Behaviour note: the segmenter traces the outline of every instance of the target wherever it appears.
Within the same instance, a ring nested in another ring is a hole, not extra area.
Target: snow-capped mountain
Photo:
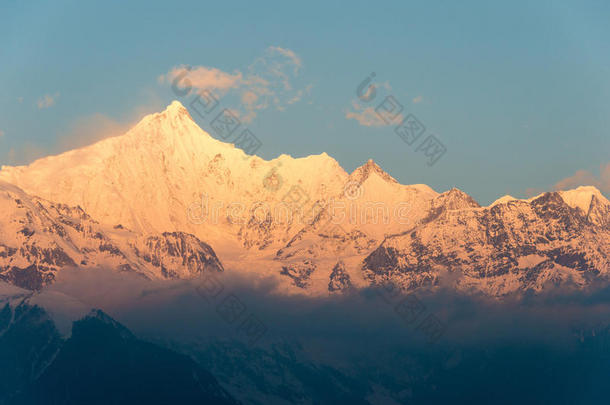
[[[547,282],[585,284],[608,275],[610,251],[610,202],[593,186],[546,194],[524,201],[506,195],[485,208],[457,188],[440,194],[425,185],[401,185],[371,160],[349,175],[326,153],[297,159],[284,154],[270,161],[248,155],[232,144],[219,141],[198,127],[181,103],[174,101],[164,112],[149,115],[124,135],[107,139],[90,146],[39,160],[27,166],[1,168],[3,204],[8,207],[2,215],[4,253],[0,255],[3,278],[19,285],[36,287],[53,280],[53,273],[63,266],[109,266],[122,270],[134,270],[150,277],[187,277],[207,266],[279,278],[281,291],[329,294],[390,280],[406,288],[437,284],[443,274],[453,274],[459,288],[478,289],[496,295],[526,288],[542,289]],[[20,192],[39,197],[24,197]]]
[[[133,128],[122,136],[107,139],[85,148],[42,159],[24,167],[2,167],[0,179],[16,184],[28,193],[50,200],[81,207],[101,223],[120,224],[136,232],[153,233],[180,231],[192,233],[209,242],[220,252],[227,250],[233,254],[236,248],[260,246],[264,237],[256,231],[264,225],[262,220],[253,225],[251,213],[259,203],[274,206],[284,200],[291,201],[301,197],[306,201],[314,201],[327,195],[334,195],[340,190],[347,175],[334,159],[325,154],[298,159],[283,155],[271,161],[265,161],[255,156],[250,158],[241,150],[230,144],[218,141],[198,127],[184,107],[176,100],[163,112],[146,116]],[[294,185],[293,195],[287,195]],[[261,216],[260,210],[254,214]]]
[[[72,207],[30,196],[16,186],[0,181],[0,279],[24,288],[36,290],[53,281],[60,269],[67,267],[78,267],[87,268],[104,267],[137,273],[148,278],[193,278],[205,271],[222,271],[223,267],[210,246],[189,234],[179,232],[141,235],[119,225],[111,226],[98,223],[79,207]]]
[[[343,269],[346,276],[357,286],[365,286],[369,284],[360,271],[362,260],[378,246],[387,235],[400,232],[413,226],[427,214],[430,202],[439,194],[426,185],[401,185],[370,159],[366,164],[357,169],[347,177],[345,188],[333,198],[319,201],[320,210],[314,220],[307,224],[285,245],[276,252],[275,260],[282,263],[282,274],[292,278],[296,286],[316,290],[321,293],[325,291],[334,292],[340,290],[332,286],[338,269]]]
[[[365,259],[363,269],[367,278],[374,282],[392,281],[411,288],[438,283],[440,276],[453,272],[461,274],[456,280],[459,289],[473,289],[499,295],[527,289],[539,291],[549,284],[573,283],[578,286],[583,286],[600,277],[607,279],[610,272],[610,228],[607,223],[610,212],[610,203],[594,188],[582,187],[568,192],[550,192],[529,200],[506,200],[494,203],[489,207],[481,207],[464,193],[454,190],[442,194],[432,201],[431,213],[418,226],[387,238],[380,246]]]

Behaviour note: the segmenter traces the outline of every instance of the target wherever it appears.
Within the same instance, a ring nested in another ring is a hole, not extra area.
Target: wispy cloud
[[[58,135],[48,143],[37,143],[25,140],[16,147],[8,150],[0,148],[0,164],[17,165],[25,165],[50,154],[57,154],[87,146],[107,138],[122,135],[140,121],[143,116],[158,111],[164,106],[164,102],[160,99],[155,98],[154,93],[146,103],[138,106],[126,112],[124,119],[118,120],[105,114],[97,113],[78,117],[71,121],[67,122],[65,126],[58,131]]]
[[[539,195],[545,192],[545,190],[541,188],[533,187],[529,187],[525,189],[525,194],[527,198],[531,198]]]
[[[346,110],[345,115],[346,119],[353,119],[357,121],[360,125],[368,127],[380,127],[389,125],[376,112],[373,107],[363,107],[356,102],[353,102],[352,105],[354,111]]]
[[[295,75],[302,66],[302,62],[301,58],[297,55],[292,50],[284,48],[278,47],[272,47],[274,46],[267,48],[272,52],[276,52],[286,57],[291,60],[294,70]]]
[[[27,164],[40,158],[48,154],[44,148],[30,141],[24,141],[19,145],[18,149],[10,148],[9,150],[0,152],[0,160],[2,164],[13,165],[20,165]]]
[[[303,66],[302,59],[292,50],[275,46],[267,48],[262,56],[258,58],[243,71],[237,70],[231,73],[213,67],[199,66],[194,67],[182,66],[174,67],[167,73],[159,77],[159,83],[170,83],[177,79],[184,78],[184,83],[190,82],[192,88],[199,91],[208,90],[215,92],[219,96],[232,95],[237,97],[239,105],[238,115],[243,122],[250,122],[257,116],[257,112],[274,106],[278,111],[283,111],[287,105],[295,104],[311,91],[311,85],[297,89],[294,82]]]
[[[57,99],[59,98],[60,94],[61,93],[57,92],[54,95],[46,94],[40,97],[37,101],[37,107],[40,109],[44,109],[49,108],[55,105]]]
[[[134,121],[129,121],[128,123],[120,122],[104,114],[98,113],[80,117],[71,122],[61,136],[57,137],[57,142],[55,146],[56,152],[62,152],[73,149],[85,147],[106,138],[122,135],[133,125]]]
[[[561,180],[555,184],[554,189],[561,190],[573,189],[579,186],[594,186],[604,193],[610,193],[610,163],[606,163],[605,165],[601,165],[599,177],[586,170],[578,170],[571,176]]]
[[[309,95],[313,86],[314,85],[310,84],[303,89],[296,92],[295,96],[287,101],[287,104],[291,105],[292,104],[299,102],[304,95]]]
[[[162,83],[166,81],[171,82],[177,78],[184,77],[188,75],[188,79],[193,87],[202,90],[218,90],[223,91],[240,86],[243,79],[242,74],[238,72],[231,74],[216,68],[201,66],[190,68],[186,66],[173,67],[166,75],[159,76],[159,81]]]
[[[389,118],[386,111],[385,115],[383,110],[376,111],[376,107],[379,107],[379,102],[375,102],[375,106],[365,106],[363,101],[359,99],[354,99],[351,103],[351,109],[347,109],[345,112],[345,119],[355,119],[360,125],[368,127],[379,127],[395,125],[404,118],[402,114],[399,114],[394,117]],[[381,83],[375,83],[368,88],[367,92],[363,97],[364,100],[369,100],[369,96],[380,89],[391,91],[391,87],[388,81]],[[375,99],[378,100],[383,100],[382,96]]]

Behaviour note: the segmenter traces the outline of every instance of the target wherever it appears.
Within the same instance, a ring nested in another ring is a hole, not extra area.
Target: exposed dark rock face
[[[136,249],[137,255],[154,266],[163,269],[166,278],[180,278],[182,274],[173,269],[185,269],[190,276],[196,276],[201,274],[205,271],[219,272],[225,270],[212,248],[208,245],[192,235],[180,232],[173,233],[164,233],[160,236],[147,237],[144,243],[146,250],[142,251]]]
[[[333,268],[329,278],[328,290],[331,292],[341,291],[345,291],[351,287],[351,280],[349,275],[346,271],[345,265],[343,261],[339,261]]]
[[[248,249],[256,247],[260,250],[263,250],[273,242],[273,231],[279,228],[278,227],[277,223],[274,223],[271,213],[267,212],[265,218],[261,220],[254,215],[250,217],[246,224],[241,227],[238,233],[238,237],[242,240],[243,246]]]
[[[55,278],[53,269],[49,267],[38,265],[31,265],[24,268],[12,267],[0,274],[0,280],[5,281],[22,288],[30,290],[39,290],[44,286],[54,281]]]
[[[57,272],[64,268],[81,266],[114,268],[120,271],[131,271],[149,278],[186,278],[195,277],[206,271],[223,271],[223,267],[212,248],[192,235],[178,232],[149,236],[142,236],[122,227],[114,227],[112,231],[96,222],[79,207],[71,207],[32,197],[15,187],[4,183],[0,183],[0,202],[5,209],[0,214],[0,225],[4,231],[0,234],[0,279],[28,290],[39,290],[55,280]]]
[[[547,284],[572,283],[581,286],[598,277],[607,277],[610,272],[610,233],[604,220],[608,206],[600,204],[593,196],[588,212],[569,206],[557,192],[547,193],[531,201],[511,201],[482,209],[454,191],[454,197],[449,199],[449,207],[445,207],[439,202],[433,215],[409,232],[389,237],[362,262],[365,275],[374,284],[390,278],[407,289],[437,283],[441,273],[459,271],[463,277],[460,282],[462,287],[479,289],[494,295],[529,289],[540,290]]]
[[[597,196],[593,196],[587,215],[587,221],[593,224],[598,226],[603,229],[610,230],[610,207],[602,202]]]
[[[305,289],[310,285],[311,276],[317,267],[313,261],[309,260],[306,260],[301,263],[296,263],[290,264],[283,266],[280,274],[290,277],[293,281],[295,286]]]
[[[420,202],[415,219],[404,228],[393,226],[390,233],[356,223],[340,225],[325,206],[307,224],[277,222],[269,214],[261,220],[260,211],[241,224],[236,238],[248,249],[267,250],[271,247],[282,246],[273,259],[282,263],[280,274],[291,278],[295,286],[306,289],[312,286],[311,274],[330,257],[350,262],[350,257],[358,257],[363,265],[351,268],[345,274],[355,280],[353,271],[363,270],[364,278],[374,285],[389,279],[406,288],[436,285],[443,274],[459,274],[458,287],[497,295],[532,289],[539,292],[548,284],[572,284],[582,287],[598,279],[608,280],[610,273],[610,203],[597,191],[581,190],[566,196],[563,192],[550,192],[530,200],[505,200],[484,208],[463,191],[453,189]],[[59,270],[68,267],[106,267],[137,273],[148,278],[176,279],[196,277],[207,271],[223,271],[223,266],[210,246],[188,233],[180,232],[140,235],[122,227],[100,225],[79,207],[71,207],[32,197],[13,186],[1,183],[0,196],[5,210],[0,219],[6,231],[0,235],[0,279],[31,290],[37,290],[54,281]],[[364,179],[375,173],[394,185],[392,178],[385,178],[374,164],[367,164],[359,175]]]

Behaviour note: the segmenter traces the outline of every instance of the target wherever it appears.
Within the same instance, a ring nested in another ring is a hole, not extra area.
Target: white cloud
[[[45,156],[54,155],[75,149],[87,146],[106,138],[122,135],[139,122],[146,115],[156,112],[165,107],[164,101],[157,98],[155,94],[151,93],[146,103],[124,112],[124,118],[119,121],[109,116],[99,113],[77,117],[58,130],[59,135],[44,144],[27,141],[21,142],[17,148],[8,150],[0,148],[0,160],[9,165],[25,165]],[[9,132],[10,136],[14,136],[12,132]]]
[[[56,144],[53,151],[62,152],[87,146],[106,138],[122,135],[137,121],[131,120],[127,122],[120,122],[104,114],[98,113],[80,117],[69,123],[67,127],[57,139]]]
[[[294,67],[295,73],[299,72],[298,71],[302,66],[302,62],[301,58],[292,51],[292,50],[284,48],[278,47],[273,47],[273,46],[268,48],[269,51],[274,52],[280,53],[282,55],[290,59]]]
[[[212,68],[203,66],[199,66],[191,69],[185,66],[179,66],[172,69],[166,75],[159,78],[162,83],[166,79],[169,83],[180,77],[187,77],[193,87],[202,90],[218,90],[223,91],[237,87],[241,84],[242,78],[242,74],[238,72],[231,74],[216,68]]]
[[[301,99],[304,95],[308,95],[310,94],[313,87],[313,85],[309,83],[304,89],[300,90],[298,90],[295,96],[287,101],[287,104],[292,104],[296,103],[301,100]]]
[[[355,119],[360,125],[370,127],[380,127],[394,125],[403,120],[403,114],[398,114],[393,120],[386,117],[385,121],[382,116],[376,111],[374,107],[364,107],[354,100],[352,104],[353,111],[347,110],[345,114],[346,119]]]
[[[404,116],[401,111],[405,110],[400,105],[400,101],[393,97],[386,97],[381,95],[377,90],[382,89],[387,92],[391,91],[391,85],[387,82],[372,84],[368,89],[364,98],[367,103],[371,103],[371,106],[365,107],[360,99],[356,99],[352,100],[352,110],[345,110],[345,119],[355,119],[360,125],[370,127],[379,127],[395,125],[403,120]],[[391,108],[394,102],[399,104],[394,104],[397,114],[390,114],[381,107],[377,112],[376,110],[381,104],[387,102],[387,107]]]
[[[351,109],[345,110],[345,119],[355,119],[360,125],[370,127],[378,127],[395,125],[404,119],[403,113],[398,113],[393,117],[381,108],[379,114],[375,109],[382,103],[388,100],[388,97],[382,96],[378,89],[385,90],[386,95],[392,89],[388,81],[380,83],[373,83],[369,86],[364,95],[362,95],[362,99],[353,99]],[[362,104],[365,102],[372,105],[367,107]],[[397,112],[400,112],[400,106],[396,104]],[[400,103],[400,101],[393,98],[394,101]],[[391,107],[390,103],[387,107]]]
[[[385,122],[379,118],[372,107],[368,107],[358,112],[346,111],[345,117],[348,119],[355,119],[360,125],[369,127],[386,126]]]
[[[47,154],[43,148],[33,143],[28,141],[24,141],[19,147],[18,149],[10,148],[4,155],[0,149],[0,158],[4,161],[9,165],[20,165],[27,164],[44,156]]]
[[[594,186],[604,193],[610,193],[610,163],[600,166],[600,175],[598,176],[586,170],[578,170],[571,176],[561,180],[555,184],[554,189],[559,190],[567,190],[575,188],[579,186]]]
[[[57,99],[59,98],[60,94],[61,93],[57,92],[54,95],[46,94],[41,97],[37,100],[37,105],[39,109],[43,109],[48,108],[54,105],[55,105]]]
[[[177,79],[179,84],[189,84],[196,90],[211,90],[219,96],[232,95],[237,96],[241,111],[238,115],[243,122],[251,122],[257,115],[258,111],[273,107],[280,111],[284,110],[286,106],[300,101],[304,95],[309,94],[311,85],[301,89],[295,89],[295,81],[303,65],[301,58],[293,50],[274,46],[267,48],[262,56],[258,58],[243,71],[236,70],[232,73],[225,72],[217,68],[201,66],[190,68],[183,66],[174,67],[166,74],[158,77],[159,83],[170,83]]]
[[[243,104],[246,105],[251,105],[255,104],[258,99],[258,95],[255,93],[251,91],[247,90],[242,95],[241,99]]]

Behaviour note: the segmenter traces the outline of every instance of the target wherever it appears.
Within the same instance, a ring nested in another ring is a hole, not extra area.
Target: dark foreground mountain
[[[517,310],[495,301],[489,308],[462,295],[447,302],[434,295],[420,296],[434,314],[449,309],[451,322],[445,335],[435,343],[429,343],[425,332],[392,310],[384,300],[365,297],[342,303],[337,297],[323,305],[296,302],[303,310],[273,307],[272,312],[287,313],[287,319],[264,311],[256,313],[267,320],[274,331],[266,341],[253,346],[232,335],[222,336],[223,319],[214,324],[216,309],[184,315],[193,310],[182,291],[177,294],[177,303],[151,308],[154,314],[139,313],[129,323],[142,339],[100,311],[94,311],[73,324],[71,336],[67,337],[53,314],[37,304],[34,298],[46,295],[21,290],[0,304],[0,404],[165,404],[170,403],[275,405],[400,404],[492,403],[497,404],[604,404],[610,393],[607,377],[610,373],[610,328],[598,303],[605,295],[586,298],[587,304],[577,313],[562,310],[561,300],[548,305],[537,294],[535,303]],[[586,320],[588,312],[599,312],[596,323]],[[168,306],[177,305],[180,312],[168,311]]]
[[[248,347],[236,342],[215,342],[182,348],[210,369],[223,385],[245,404],[371,404],[460,404],[583,404],[606,404],[610,389],[605,380],[610,372],[610,330],[603,328],[574,329],[575,346],[555,346],[537,342],[508,339],[504,342],[489,342],[449,348],[445,346],[418,346],[408,341],[401,344],[388,345],[383,338],[368,341],[339,362],[315,360],[320,353],[308,346],[309,342],[277,344],[268,349]],[[344,341],[345,346],[350,346],[359,339],[355,336],[352,341]]]
[[[44,310],[23,301],[15,306],[6,303],[0,312],[0,404],[171,404],[238,404],[221,386],[213,376],[188,357],[138,339],[128,330],[99,310],[74,323],[71,337],[63,339]]]

